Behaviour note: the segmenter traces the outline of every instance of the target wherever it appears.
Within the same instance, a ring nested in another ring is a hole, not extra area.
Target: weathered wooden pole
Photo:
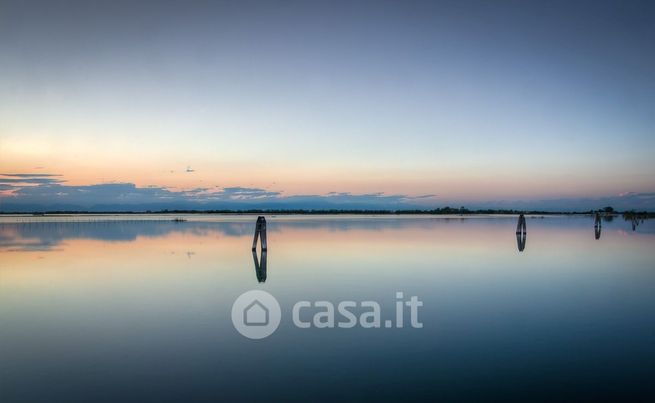
[[[261,225],[261,243],[262,251],[267,251],[267,240],[266,221],[265,219],[262,215],[261,220],[262,218]]]
[[[262,251],[266,251],[267,249],[266,223],[266,219],[262,216],[258,216],[256,224],[255,232],[252,245],[252,250],[255,251],[257,247],[257,242],[261,234],[261,239]]]

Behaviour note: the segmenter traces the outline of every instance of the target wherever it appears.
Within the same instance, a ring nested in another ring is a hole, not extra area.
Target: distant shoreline
[[[0,212],[0,216],[55,216],[78,215],[172,215],[178,214],[193,215],[251,215],[255,214],[268,215],[435,215],[458,215],[462,216],[473,215],[519,215],[517,214],[550,216],[561,215],[591,215],[599,213],[605,216],[617,216],[647,218],[655,218],[655,212],[617,211],[587,211],[561,212],[530,210],[504,210],[486,209],[480,210],[458,209],[446,207],[446,208],[427,210],[367,210],[323,209],[319,210],[289,209],[216,210],[171,210],[149,211],[46,211]]]

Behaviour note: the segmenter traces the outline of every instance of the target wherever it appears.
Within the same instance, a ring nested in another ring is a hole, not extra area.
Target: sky
[[[155,1],[0,1],[0,211],[42,206],[157,205],[275,206],[309,208],[336,206],[379,208],[459,206],[569,209],[602,207],[605,202],[628,208],[655,210],[655,3],[648,1],[343,1]]]

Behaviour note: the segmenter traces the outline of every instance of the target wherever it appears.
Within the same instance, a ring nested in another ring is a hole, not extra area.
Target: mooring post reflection
[[[595,221],[594,226],[595,238],[596,240],[600,239],[602,228],[602,223],[601,218],[599,213],[597,212],[595,215]]]
[[[255,232],[252,245],[252,250],[254,251],[256,250],[258,238],[259,238],[261,234],[261,245],[262,251],[266,251],[267,249],[266,221],[264,216],[258,216],[256,224]]]
[[[255,271],[257,279],[259,283],[264,283],[267,278],[267,251],[262,249],[261,255],[261,259],[258,259],[257,253],[256,249],[252,251],[253,260],[255,267]]]
[[[524,251],[526,245],[527,237],[527,228],[525,219],[524,214],[520,214],[517,224],[516,233],[517,245],[519,252]]]
[[[516,233],[517,245],[519,253],[520,252],[524,251],[526,244],[527,237],[527,233],[523,232],[525,233]]]
[[[518,219],[516,231],[517,234],[524,233],[526,233],[527,232],[526,221],[524,214],[520,214]]]
[[[623,214],[623,217],[625,221],[630,221],[631,225],[632,231],[636,231],[636,230],[639,225],[644,223],[644,218],[648,218],[648,214],[641,214],[633,212],[627,212]]]

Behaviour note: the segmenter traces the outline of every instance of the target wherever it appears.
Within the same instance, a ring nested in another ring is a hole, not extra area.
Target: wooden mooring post
[[[257,247],[257,242],[259,237],[261,236],[261,247],[262,251],[266,251],[267,249],[266,221],[264,216],[259,216],[257,219],[254,237],[252,245],[252,250],[255,251]]]

